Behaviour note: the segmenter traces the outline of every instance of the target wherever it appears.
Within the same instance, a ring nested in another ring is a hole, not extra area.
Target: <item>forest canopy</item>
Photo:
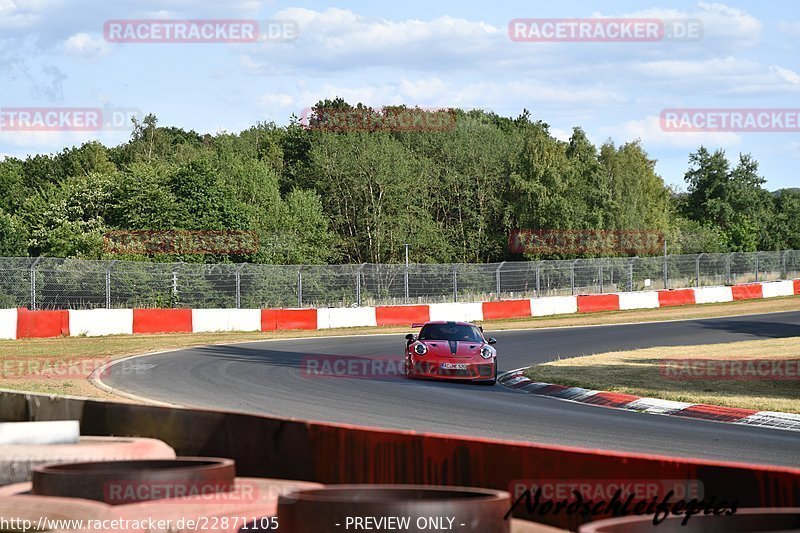
[[[161,127],[153,114],[133,123],[130,141],[110,148],[94,141],[53,154],[2,160],[0,170],[0,256],[43,256],[201,262],[245,262],[270,264],[396,262],[403,260],[405,243],[412,244],[413,262],[489,262],[506,260],[561,258],[552,254],[513,253],[507,244],[513,230],[642,230],[663,232],[671,253],[686,253],[800,249],[800,190],[767,191],[756,160],[744,153],[733,159],[723,151],[701,146],[687,157],[685,193],[667,187],[641,143],[593,145],[581,128],[575,127],[567,143],[554,137],[546,123],[533,119],[527,110],[514,119],[479,110],[434,112],[396,107],[377,111],[337,99],[319,102],[303,123],[295,116],[287,127],[263,122],[239,133],[200,134],[175,127]],[[110,254],[103,236],[118,230],[239,230],[255,233],[259,247],[236,254]],[[403,112],[412,117],[404,124]]]

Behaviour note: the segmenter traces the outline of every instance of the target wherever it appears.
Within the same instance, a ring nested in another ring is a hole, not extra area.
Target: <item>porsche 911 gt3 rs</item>
[[[470,323],[462,322],[431,321],[422,325],[418,335],[406,334],[405,375],[411,378],[421,378],[479,382],[489,384],[495,384],[497,377],[496,351],[494,347],[495,339],[485,337],[481,328]]]

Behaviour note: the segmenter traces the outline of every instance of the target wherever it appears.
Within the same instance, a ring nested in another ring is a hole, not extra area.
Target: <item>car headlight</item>
[[[485,359],[489,359],[495,355],[495,353],[493,349],[488,346],[484,346],[481,350],[481,356]]]
[[[417,343],[414,347],[414,352],[419,355],[423,355],[428,352],[427,351],[427,347],[425,344],[421,343]]]

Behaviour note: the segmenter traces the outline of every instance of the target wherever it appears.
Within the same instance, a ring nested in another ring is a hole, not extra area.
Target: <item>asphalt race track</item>
[[[116,364],[103,379],[104,383],[132,394],[183,405],[268,414],[277,416],[444,433],[668,455],[793,466],[800,465],[800,432],[754,427],[615,410],[513,392],[503,387],[409,380],[395,375],[364,377],[318,377],[304,372],[303,358],[328,355],[400,361],[405,342],[402,334],[272,341],[194,348],[132,359]],[[800,336],[800,311],[726,318],[628,325],[539,330],[503,331],[490,334],[498,339],[499,367],[503,371],[553,359],[614,350]]]

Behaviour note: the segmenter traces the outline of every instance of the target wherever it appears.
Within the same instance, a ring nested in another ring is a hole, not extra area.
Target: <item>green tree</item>
[[[761,187],[765,182],[764,178],[758,175],[758,163],[749,155],[740,155],[739,162],[732,170],[723,150],[712,153],[702,146],[698,151],[690,155],[690,168],[684,176],[689,186],[682,208],[687,217],[704,225],[710,224],[718,228],[725,237],[728,251],[755,251],[766,238],[766,222],[770,217],[770,201],[768,192]]]
[[[27,230],[21,220],[17,217],[6,212],[0,207],[0,257],[20,257],[27,256]]]

